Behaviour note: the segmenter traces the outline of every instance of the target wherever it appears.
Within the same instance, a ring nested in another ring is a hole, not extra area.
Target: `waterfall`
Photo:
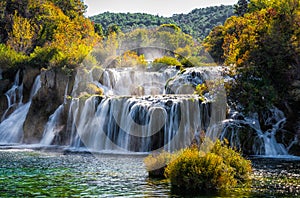
[[[223,108],[219,107],[214,108],[210,102],[204,102],[197,95],[189,94],[169,94],[165,95],[166,82],[176,78],[184,73],[183,79],[185,84],[190,83],[192,88],[198,82],[202,83],[207,80],[216,78],[216,74],[220,71],[220,66],[213,69],[203,67],[191,69],[187,69],[185,73],[171,67],[161,71],[153,71],[137,70],[134,68],[110,68],[103,71],[98,82],[92,71],[78,71],[75,80],[72,93],[72,99],[69,108],[67,127],[68,134],[70,134],[70,146],[74,149],[79,149],[85,147],[93,151],[103,151],[107,150],[112,151],[124,151],[147,152],[162,149],[169,151],[177,150],[190,145],[194,140],[199,141],[200,133],[214,126],[215,122],[219,122],[224,113],[223,109],[226,108],[226,102]],[[91,83],[104,90],[105,96],[94,96],[86,98],[81,96],[87,92],[83,85],[83,81],[86,85]],[[176,83],[176,89],[181,86],[180,83]],[[218,108],[217,113],[210,112]],[[222,116],[216,117],[222,111]],[[176,82],[183,81],[179,78]]]
[[[176,75],[179,71],[174,68],[168,68],[162,72],[158,72],[141,70],[137,70],[133,68],[123,68],[121,69],[106,69],[103,73],[103,77],[102,84],[107,94],[105,95],[153,95],[164,94],[164,89],[166,81]]]
[[[7,99],[8,107],[2,116],[1,121],[0,119],[1,123],[7,116],[7,113],[12,110],[13,110],[18,107],[18,106],[22,104],[23,94],[23,83],[20,84],[20,71],[19,69],[15,77],[14,82],[12,86],[5,94],[5,95]]]
[[[41,76],[37,76],[34,82],[33,86],[31,90],[29,102],[28,102],[24,104],[21,102],[20,103],[13,113],[12,113],[5,119],[0,123],[0,143],[19,143],[22,141],[23,135],[23,125],[30,107],[32,100],[33,97],[37,92],[41,86],[40,77]],[[14,84],[12,88],[18,83],[19,76],[17,79],[17,76]],[[23,96],[19,96],[19,98],[23,98]],[[18,77],[19,73],[18,71],[17,75]],[[23,93],[18,93],[21,94]]]
[[[88,98],[82,106],[78,105],[74,109],[75,101],[72,107],[73,123],[75,119],[77,122],[73,124],[76,131],[84,145],[91,150],[95,151],[112,150],[147,152],[162,148],[169,151],[173,151],[190,145],[196,134],[205,129],[202,123],[202,115],[208,116],[209,112],[205,106],[209,104],[202,103],[197,96],[177,95],[173,96],[155,96],[133,97],[111,97],[101,98],[96,96]]]
[[[51,145],[56,135],[63,130],[64,126],[62,122],[62,114],[64,110],[64,106],[67,102],[66,97],[67,99],[68,84],[69,84],[68,82],[65,89],[64,98],[64,103],[59,106],[55,111],[49,118],[44,130],[42,140],[41,138],[40,144],[43,145]]]
[[[61,125],[60,124],[62,117],[61,119],[61,115],[64,110],[64,106],[63,104],[59,106],[54,113],[50,116],[48,121],[45,127],[45,131],[44,129],[42,140],[40,142],[41,145],[50,145],[53,141],[55,137],[56,134],[62,130],[63,126]]]
[[[253,113],[253,114],[247,117],[243,116],[241,113],[235,112],[232,114],[231,119],[225,120],[223,121],[224,125],[224,130],[222,134],[222,138],[228,138],[231,143],[236,147],[241,148],[241,142],[239,137],[243,136],[251,135],[251,130],[253,130],[255,137],[251,137],[249,141],[253,142],[252,147],[252,152],[256,155],[274,156],[281,155],[288,155],[287,150],[284,145],[277,142],[276,137],[276,133],[285,125],[286,119],[283,112],[278,109],[274,107],[268,110],[270,111],[264,113],[264,114],[260,120],[259,117],[257,113]],[[263,126],[269,126],[269,129],[262,131],[260,121],[263,120]],[[242,128],[247,130],[248,134],[239,134]]]

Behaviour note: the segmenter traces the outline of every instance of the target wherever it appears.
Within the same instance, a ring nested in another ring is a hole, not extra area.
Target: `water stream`
[[[15,110],[6,118],[0,123],[0,143],[20,143],[22,142],[23,134],[23,125],[30,107],[32,100],[33,97],[37,92],[41,86],[40,77],[41,76],[37,76],[35,80],[31,91],[29,101],[23,105],[22,100],[23,96],[19,96],[20,100],[19,104]],[[23,85],[18,86],[19,83],[17,83],[19,78],[16,78],[16,80],[12,88],[8,91],[7,95],[12,95],[13,101],[13,102],[17,103],[15,99],[17,94],[16,93],[9,93],[11,92],[15,92],[18,90],[20,90]],[[8,109],[12,108],[9,104]],[[12,99],[8,96],[8,100]],[[19,93],[18,94],[23,94],[21,93],[23,92]],[[17,76],[19,75],[18,73]]]

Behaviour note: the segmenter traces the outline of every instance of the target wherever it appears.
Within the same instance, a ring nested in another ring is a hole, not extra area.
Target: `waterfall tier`
[[[76,147],[84,145],[90,149],[95,151],[108,150],[123,150],[139,152],[147,152],[159,149],[163,149],[171,151],[186,147],[191,144],[192,140],[199,140],[200,132],[206,130],[210,117],[210,107],[209,103],[203,103],[197,96],[187,95],[161,95],[159,96],[129,97],[111,97],[103,98],[95,96],[90,98],[83,102],[78,99],[72,101],[69,115],[71,134],[78,134],[73,139],[72,145]]]

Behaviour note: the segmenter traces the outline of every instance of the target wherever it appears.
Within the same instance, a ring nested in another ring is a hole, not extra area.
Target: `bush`
[[[155,178],[165,178],[165,174],[164,174],[167,164],[171,161],[172,155],[173,154],[163,151],[162,153],[156,154],[152,154],[146,157],[144,160],[145,165],[150,177]]]
[[[0,64],[2,68],[6,69],[10,69],[16,67],[22,63],[26,62],[27,60],[27,56],[21,53],[19,53],[12,49],[8,47],[4,44],[0,44]]]
[[[248,184],[252,170],[250,161],[243,158],[240,153],[231,148],[226,144],[218,140],[214,144],[210,141],[204,141],[200,148],[196,147],[188,148],[179,151],[174,154],[164,152],[160,154],[152,155],[148,156],[144,161],[150,177],[163,177],[163,175],[170,180],[172,189],[183,194],[195,194],[211,192],[223,192],[235,187],[238,184]]]
[[[251,162],[242,157],[242,155],[238,152],[234,150],[227,145],[218,140],[214,145],[211,151],[211,152],[216,154],[222,157],[224,161],[225,165],[226,163],[234,169],[233,175],[234,173],[234,177],[237,181],[237,182],[241,184],[247,182],[251,180],[250,175],[252,171]]]
[[[153,62],[153,66],[155,67],[158,66],[158,67],[162,65],[165,66],[182,66],[182,64],[175,58],[167,56],[163,56],[165,57],[155,59]]]
[[[208,153],[206,154],[201,152],[196,148],[187,148],[182,151],[177,158],[170,162],[167,167],[165,171],[166,176],[170,179],[173,190],[183,193],[196,194],[200,192],[211,192],[209,191],[217,192],[226,190],[236,185],[237,182],[234,177],[234,169],[223,161],[225,160],[220,156],[214,153]]]
[[[30,65],[38,67],[49,67],[54,56],[58,53],[57,49],[50,47],[36,47],[34,50],[34,52],[30,54],[29,63]]]

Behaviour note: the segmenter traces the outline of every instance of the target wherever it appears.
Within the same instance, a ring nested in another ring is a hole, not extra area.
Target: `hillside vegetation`
[[[184,33],[189,34],[198,39],[198,38],[202,39],[208,35],[212,28],[218,25],[222,25],[228,17],[232,16],[234,11],[233,6],[218,6],[196,9],[187,14],[176,14],[171,17],[164,17],[156,15],[147,14],[141,13],[113,13],[107,12],[97,15],[90,17],[91,20],[97,24],[100,24],[105,32],[107,32],[110,26],[115,25],[119,26],[123,32],[131,31],[132,29],[139,28],[150,28],[159,26],[163,24],[171,23],[176,25],[180,27]]]
[[[84,59],[93,47],[99,38],[95,33],[93,24],[89,19],[85,18],[83,14],[86,8],[81,0],[64,1],[64,0],[6,0],[0,2],[0,64],[2,69],[16,68],[21,66],[28,65],[39,67],[51,68],[56,67],[73,68]]]
[[[252,0],[249,2],[246,0],[239,0],[237,7],[239,11],[237,16],[233,16],[226,20],[225,24],[221,26],[215,27],[205,40],[204,45],[215,60],[226,65],[232,65],[231,72],[236,81],[232,86],[231,94],[235,100],[239,101],[246,110],[254,112],[273,105],[285,103],[285,105],[292,102],[300,102],[300,97],[299,90],[297,89],[300,77],[300,2],[297,0]]]

